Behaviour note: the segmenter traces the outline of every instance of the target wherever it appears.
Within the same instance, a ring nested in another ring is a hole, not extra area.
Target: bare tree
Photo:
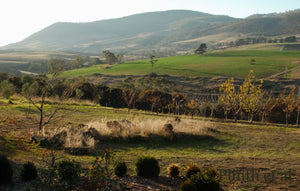
[[[54,84],[57,79],[57,77],[62,71],[62,65],[63,61],[59,59],[51,59],[49,62],[49,69],[51,77],[52,78],[44,77],[41,81],[41,85],[36,82],[35,82],[31,84],[26,84],[24,85],[22,94],[39,112],[39,130],[43,135],[44,133],[44,126],[50,123],[50,122],[53,118],[60,108],[61,107],[57,107],[47,115],[46,116],[45,106],[46,100],[51,94],[52,89]],[[39,99],[32,99],[33,95],[36,95],[39,94]]]

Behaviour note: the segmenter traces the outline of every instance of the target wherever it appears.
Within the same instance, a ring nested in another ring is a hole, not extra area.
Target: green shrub
[[[220,183],[219,178],[215,169],[207,169],[207,170],[200,172],[191,176],[189,179],[192,183],[196,186],[197,190],[210,191],[219,191],[220,189]]]
[[[23,165],[21,172],[21,177],[23,181],[28,181],[35,180],[37,176],[37,171],[36,167],[33,163],[29,162],[28,162],[24,164]]]
[[[177,164],[170,164],[167,169],[168,175],[172,177],[177,177],[179,174],[180,170],[180,166]]]
[[[156,177],[158,176],[160,172],[160,168],[158,162],[158,160],[153,157],[147,156],[143,156],[145,157],[140,157],[136,160],[135,164],[137,175],[143,177],[148,178],[152,177]]]
[[[5,184],[9,184],[12,180],[13,171],[11,165],[8,160],[6,156],[2,155],[0,155],[0,170],[1,168],[0,173],[0,185]]]
[[[197,191],[197,187],[193,184],[193,181],[192,183],[189,179],[180,184],[180,186],[179,191]]]
[[[123,177],[127,172],[127,167],[125,162],[117,162],[114,167],[114,171],[115,175],[117,175],[119,177]]]
[[[80,165],[76,163],[71,161],[63,160],[64,161],[60,161],[58,165],[58,170],[59,180],[64,183],[68,183],[66,184],[71,187],[74,183],[75,185],[76,180],[79,178],[81,169],[80,170]]]
[[[101,159],[100,161],[99,157],[96,157],[96,158],[90,167],[89,172],[89,180],[92,188],[87,188],[87,190],[96,190],[96,188],[101,188],[102,184],[103,186],[105,181],[106,181],[107,177],[105,173],[105,169],[101,163]]]
[[[199,166],[193,163],[192,163],[188,165],[186,169],[186,177],[189,178],[193,175],[199,173],[201,170]]]

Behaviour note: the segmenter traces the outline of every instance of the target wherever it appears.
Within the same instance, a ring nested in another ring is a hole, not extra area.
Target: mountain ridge
[[[1,49],[28,50],[65,51],[99,54],[106,49],[123,53],[124,54],[149,54],[149,52],[156,50],[176,53],[180,51],[191,50],[195,48],[204,38],[210,46],[214,46],[219,42],[241,37],[256,36],[264,36],[271,37],[293,35],[300,35],[300,9],[295,10],[283,13],[276,13],[256,15],[250,16],[244,19],[235,18],[224,15],[215,15],[201,12],[186,10],[175,10],[141,13],[118,18],[81,23],[57,22],[31,35],[22,41],[2,47]],[[218,38],[208,38],[211,36],[218,36]],[[177,42],[188,42],[178,44]],[[194,41],[191,39],[199,39]]]

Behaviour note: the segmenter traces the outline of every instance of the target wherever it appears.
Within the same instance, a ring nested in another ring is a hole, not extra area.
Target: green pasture
[[[202,56],[194,55],[184,55],[172,57],[159,58],[152,69],[149,60],[143,60],[127,62],[109,67],[106,65],[99,65],[88,68],[79,69],[67,71],[62,74],[62,77],[75,76],[82,76],[91,75],[96,73],[114,75],[144,75],[153,72],[164,76],[164,74],[178,76],[194,76],[211,77],[218,76],[244,78],[249,72],[249,70],[254,70],[255,74],[258,78],[263,78],[297,66],[297,63],[300,59],[300,55],[299,51],[260,50],[229,50],[225,51],[217,51],[206,54]],[[251,59],[255,59],[255,64],[251,65],[250,62]]]

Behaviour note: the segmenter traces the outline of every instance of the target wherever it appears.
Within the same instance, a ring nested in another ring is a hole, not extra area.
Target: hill
[[[88,68],[72,70],[64,72],[62,76],[66,77],[71,76],[84,76],[96,74],[123,75],[144,75],[153,72],[162,75],[185,76],[194,76],[211,77],[220,76],[227,77],[244,78],[251,69],[255,71],[255,75],[259,78],[264,78],[289,69],[299,66],[300,56],[298,51],[284,51],[280,50],[288,44],[275,45],[271,46],[268,44],[258,46],[258,45],[245,46],[240,49],[231,49],[224,51],[216,51],[208,53],[202,56],[194,55],[184,55],[171,57],[159,58],[152,69],[149,60],[145,60],[133,61],[111,66],[112,65],[98,65]],[[250,64],[250,59],[255,59],[255,64]]]
[[[61,52],[38,51],[37,51],[0,51],[0,73],[2,72],[6,72],[11,73],[16,75],[20,75],[22,72],[26,74],[27,73],[42,73],[47,71],[48,67],[47,63],[49,59],[54,58],[60,58],[66,60],[74,59],[78,54],[73,53]]]
[[[206,42],[212,47],[219,43],[228,41],[243,37],[255,36],[258,37],[265,36],[274,37],[278,36],[299,35],[300,27],[300,10],[293,11],[279,14],[256,15],[245,19],[238,19],[227,16],[219,15],[215,15],[199,12],[183,10],[173,10],[169,11],[143,13],[116,19],[104,20],[86,23],[56,23],[32,35],[20,42],[3,47],[2,49],[29,50],[67,51],[91,53],[96,54],[100,54],[103,50],[107,49],[127,54],[140,54],[145,55],[150,54],[154,50],[164,52],[164,54],[173,55],[181,51],[186,51],[193,50],[198,46],[200,42]]]

